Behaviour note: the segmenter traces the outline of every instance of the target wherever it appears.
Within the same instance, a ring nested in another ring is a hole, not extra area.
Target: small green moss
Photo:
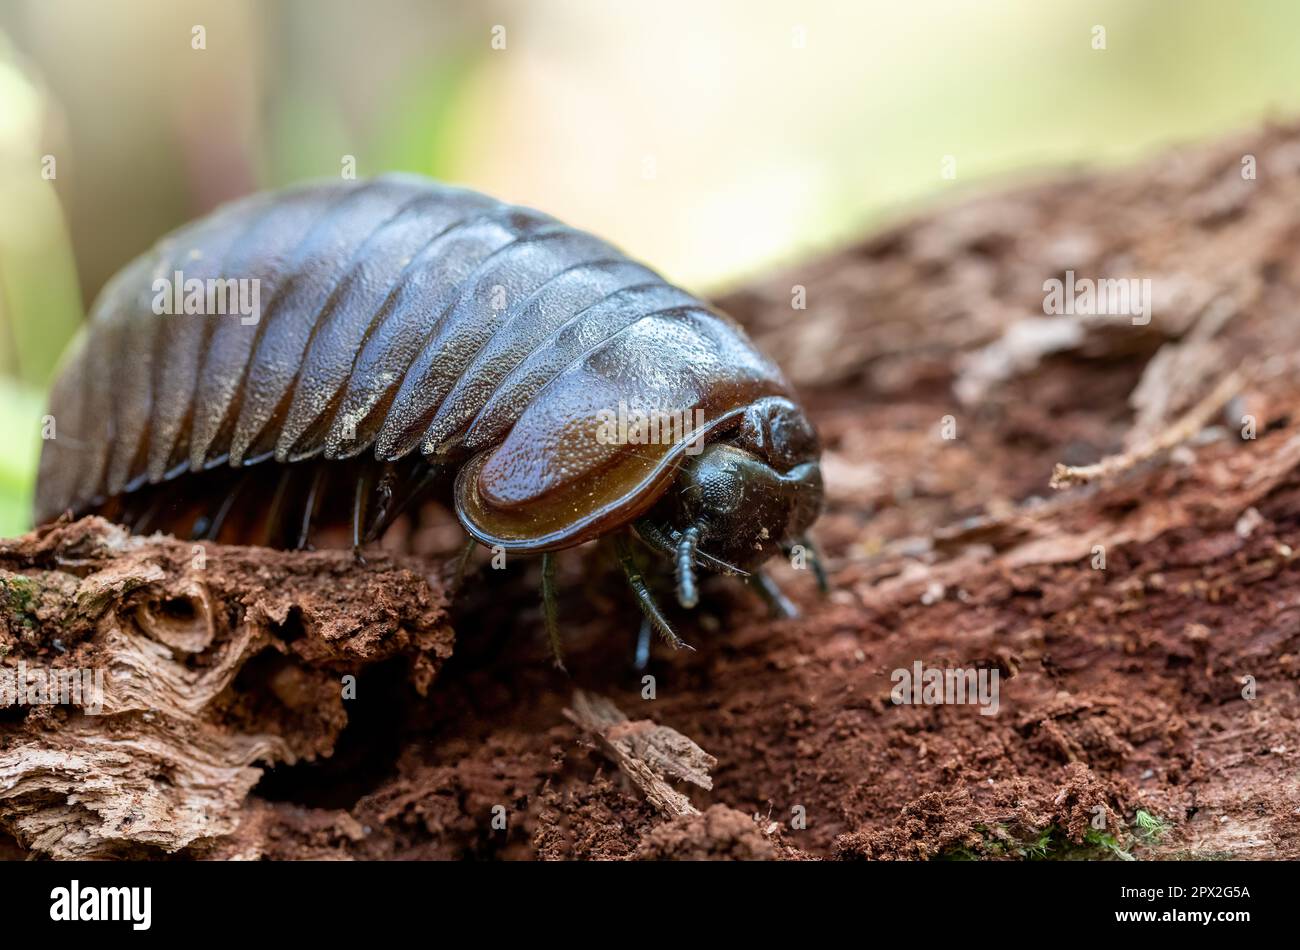
[[[5,571],[0,571],[0,602],[8,609],[26,612],[34,609],[37,600],[39,596],[39,588],[34,580],[26,576]]]
[[[1144,810],[1138,810],[1135,815],[1134,822],[1137,836],[1143,844],[1152,845],[1159,843],[1169,832],[1170,828],[1168,823]]]
[[[1017,848],[1017,852],[1027,860],[1045,860],[1049,857],[1053,849],[1053,831],[1049,829],[1044,831],[1035,839],[1025,842]]]
[[[36,613],[41,594],[39,585],[32,578],[0,570],[0,609],[6,616],[12,628],[15,624],[25,632],[36,631],[38,624]]]
[[[1133,855],[1124,847],[1116,836],[1108,832],[1091,829],[1084,835],[1084,845],[1097,850],[1101,856],[1109,855],[1124,861],[1135,861]],[[1086,858],[1088,855],[1080,855]]]
[[[951,849],[939,856],[941,860],[979,860],[1003,857],[1017,857],[1024,860],[1110,860],[1135,861],[1133,851],[1136,847],[1154,845],[1170,831],[1170,824],[1145,811],[1138,811],[1134,817],[1132,834],[1089,829],[1080,843],[1070,840],[1064,829],[1054,825],[1042,830],[1017,831],[1005,825],[976,827],[975,831],[981,836],[978,842]]]

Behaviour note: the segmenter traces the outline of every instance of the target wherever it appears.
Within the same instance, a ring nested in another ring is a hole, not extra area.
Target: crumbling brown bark
[[[100,717],[57,706],[0,711],[0,822],[20,852],[59,856],[132,853],[252,857],[835,858],[1300,855],[1294,776],[1300,753],[1300,563],[1300,346],[1300,127],[1287,126],[1166,154],[1132,170],[1069,176],[977,195],[908,219],[857,245],[754,283],[721,299],[800,386],[824,439],[828,510],[819,528],[835,591],[820,601],[804,571],[778,570],[806,616],[776,622],[727,578],[708,581],[701,609],[680,622],[697,652],[657,652],[646,675],[628,662],[638,618],[599,547],[560,558],[561,609],[571,680],[548,664],[531,565],[476,572],[449,605],[439,560],[416,556],[355,565],[346,552],[302,555],[210,547],[199,571],[188,543],[127,537],[97,521],[58,526],[0,546],[6,662],[107,666],[118,674]],[[610,764],[610,724],[573,700],[575,685],[604,695],[630,718],[690,741],[716,759],[709,786],[690,788],[656,767],[638,783]],[[999,709],[893,703],[891,673],[915,664],[998,671]],[[1068,271],[1080,278],[1150,278],[1152,316],[1043,314],[1044,282]],[[1090,466],[1073,489],[1049,488],[1055,465]],[[342,676],[363,677],[355,698],[342,698]]]
[[[95,518],[55,525],[21,539],[0,543],[0,588],[5,604],[3,650],[8,668],[103,671],[75,704],[29,704],[27,695],[14,694],[0,746],[0,814],[6,828],[25,849],[59,858],[177,851],[219,853],[249,815],[248,795],[262,774],[255,764],[291,763],[330,754],[347,719],[345,679],[390,656],[406,657],[415,687],[425,691],[453,645],[440,587],[413,567],[385,559],[360,568],[345,551],[302,555],[129,537],[122,529]],[[244,856],[261,850],[242,846]]]

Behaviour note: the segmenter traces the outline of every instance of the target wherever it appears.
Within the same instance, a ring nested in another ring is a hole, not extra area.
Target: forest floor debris
[[[442,586],[455,548],[424,543],[447,535],[448,516],[431,509],[389,540],[414,552],[355,565],[346,551],[300,555],[210,547],[198,572],[188,542],[128,538],[100,521],[63,524],[0,545],[4,665],[95,666],[128,673],[97,717],[41,705],[0,709],[0,822],[6,854],[132,854],[288,858],[1093,858],[1300,857],[1300,378],[1275,366],[1300,354],[1300,231],[1300,127],[1281,125],[1120,170],[1046,180],[915,215],[857,245],[756,281],[720,300],[790,372],[824,438],[829,507],[818,528],[834,591],[822,600],[806,572],[776,569],[804,618],[773,622],[744,588],[721,577],[705,581],[700,609],[675,617],[696,652],[656,649],[646,671],[631,662],[639,619],[607,550],[593,545],[558,557],[559,609],[571,678],[553,670],[538,603],[535,563],[470,569],[454,601]],[[964,402],[954,389],[970,365],[1025,319],[1043,320],[1043,284],[1068,269],[1087,276],[1149,276],[1154,290],[1150,326],[1087,326],[981,377],[979,399]],[[894,703],[890,676],[916,663],[999,673],[998,715],[967,705]],[[645,721],[708,750],[710,785],[677,781],[629,737]],[[1172,428],[1177,437],[1122,474],[1049,495],[1054,465],[1085,467],[1150,444]],[[608,760],[644,763],[676,795],[655,803]],[[1217,300],[1234,312],[1196,335]],[[791,311],[791,285],[807,287],[808,311]],[[1241,155],[1256,156],[1259,178],[1242,182]]]

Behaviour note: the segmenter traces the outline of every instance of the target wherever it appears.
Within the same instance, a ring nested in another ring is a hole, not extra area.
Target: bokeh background
[[[1213,135],[1293,113],[1300,104],[1300,4],[1284,0],[1060,0],[757,1],[753,0],[494,0],[458,3],[437,0],[0,0],[0,536],[26,529],[45,390],[61,353],[105,279],[166,231],[222,202],[251,190],[340,173],[344,156],[354,156],[360,177],[395,168],[421,172],[535,206],[603,235],[691,289],[708,293],[758,270],[829,248],[943,194],[1060,166],[1123,162],[1174,141]]]

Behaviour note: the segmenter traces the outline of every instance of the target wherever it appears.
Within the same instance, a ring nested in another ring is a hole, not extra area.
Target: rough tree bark
[[[229,857],[839,857],[1297,856],[1300,662],[1300,377],[1300,127],[1287,126],[1170,153],[1133,170],[1057,178],[958,200],[722,298],[799,385],[824,436],[829,508],[820,528],[835,592],[821,601],[804,571],[779,569],[805,618],[775,622],[726,578],[708,581],[702,608],[680,624],[698,652],[656,652],[645,680],[629,661],[638,618],[603,547],[590,546],[561,559],[561,602],[571,678],[551,669],[537,608],[535,564],[474,571],[453,600],[445,562],[424,552],[353,563],[347,552],[292,554],[130,537],[98,520],[64,523],[0,544],[0,647],[6,668],[102,668],[107,674],[101,714],[59,705],[0,708],[0,822],[9,854]],[[894,705],[891,673],[917,663],[999,672],[997,715],[971,705]],[[1150,278],[1151,322],[1124,315],[1043,315],[1044,280],[1074,278]]]

